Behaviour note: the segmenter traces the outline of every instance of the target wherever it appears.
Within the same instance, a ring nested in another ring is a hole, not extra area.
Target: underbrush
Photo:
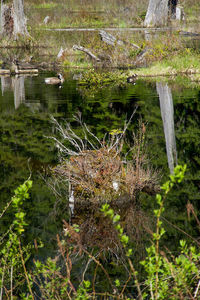
[[[27,223],[24,203],[28,200],[32,182],[28,180],[15,190],[15,195],[3,210],[0,216],[2,223],[7,213],[13,213],[13,221],[0,238],[0,299],[7,299],[93,299],[200,299],[200,263],[199,242],[188,244],[181,239],[179,249],[173,254],[165,245],[160,245],[166,230],[162,223],[162,216],[170,190],[183,181],[187,166],[177,166],[166,182],[159,188],[157,183],[158,174],[152,170],[148,163],[145,153],[145,124],[141,124],[139,132],[132,135],[134,139],[133,145],[128,150],[125,135],[134,113],[129,121],[125,122],[124,128],[112,130],[103,140],[99,140],[82,121],[79,114],[75,120],[81,123],[82,134],[77,135],[68,122],[62,126],[53,118],[54,129],[60,133],[60,139],[53,138],[60,154],[60,163],[52,170],[51,183],[52,191],[56,192],[56,188],[64,192],[63,196],[71,211],[71,219],[63,221],[63,231],[56,237],[57,243],[57,250],[54,257],[46,257],[47,260],[33,259],[34,246],[25,242]],[[142,209],[137,195],[142,192],[153,194],[157,193],[155,197],[157,206],[153,213],[154,217],[150,220]],[[200,222],[191,203],[187,203],[188,214],[193,214],[199,226]],[[34,247],[45,247],[41,242]]]
[[[64,221],[63,235],[57,236],[58,252],[54,258],[47,258],[46,262],[34,261],[34,268],[27,267],[27,262],[30,258],[32,245],[24,246],[22,237],[26,227],[25,216],[23,209],[23,202],[27,200],[29,190],[33,184],[29,179],[15,191],[15,195],[0,215],[1,220],[11,204],[15,210],[15,217],[8,231],[1,236],[0,286],[1,290],[0,295],[1,299],[97,299],[101,298],[110,299],[200,299],[199,245],[189,245],[181,239],[179,248],[176,255],[165,249],[160,247],[160,241],[165,233],[161,220],[165,202],[169,193],[174,186],[183,180],[186,167],[177,166],[167,182],[161,186],[162,193],[155,195],[158,207],[154,212],[156,223],[156,231],[152,233],[151,246],[146,248],[146,257],[140,262],[144,270],[136,269],[134,255],[134,247],[131,243],[128,235],[124,230],[120,215],[110,208],[109,204],[103,204],[100,210],[103,217],[116,234],[118,250],[111,255],[103,251],[103,252],[91,247],[86,247],[82,244],[80,236],[80,228],[77,224],[71,225]]]
[[[137,42],[137,46],[135,47],[126,40],[120,38],[119,35],[112,35],[115,40],[115,45],[109,45],[104,42],[96,35],[90,36],[87,40],[83,41],[83,46],[94,54],[98,60],[98,61],[93,60],[85,53],[78,51],[75,52],[76,55],[69,55],[73,51],[66,50],[63,64],[66,66],[76,66],[78,69],[85,65],[99,69],[111,68],[134,69],[134,71],[138,76],[147,75],[151,76],[160,75],[171,75],[179,73],[196,73],[200,72],[199,55],[198,51],[186,48],[182,39],[177,33],[168,33],[161,36],[155,37],[152,34],[150,41],[145,41],[140,38]],[[100,72],[94,75],[95,72],[91,72],[91,77],[90,72],[87,72],[79,82],[92,82],[93,78],[99,82],[98,78],[101,78]],[[104,71],[105,80],[101,81],[105,81],[110,76],[106,76]],[[123,76],[118,71],[119,79]],[[117,72],[112,71],[114,76]],[[124,78],[126,73],[124,70]],[[129,71],[131,76],[131,71]]]

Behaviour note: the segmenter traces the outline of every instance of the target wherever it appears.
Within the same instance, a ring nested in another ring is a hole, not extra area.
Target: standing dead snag
[[[166,26],[167,25],[168,17],[168,0],[149,0],[148,10],[147,11],[144,23],[145,26],[149,27],[153,26],[152,27]]]
[[[4,0],[1,0],[1,34],[7,36],[11,36],[13,32],[13,28],[14,24],[12,10],[12,5],[10,4],[6,4]]]
[[[7,36],[16,40],[17,39],[21,36],[25,37],[29,36],[29,35],[26,24],[26,18],[24,12],[24,0],[15,0],[11,1],[1,0],[1,31],[2,35]]]
[[[147,11],[144,23],[145,26],[149,27],[153,27],[166,26],[168,22],[169,19],[173,19],[175,18],[180,19],[177,14],[177,9],[180,11],[177,6],[178,2],[178,0],[149,0],[148,10]]]
[[[27,36],[29,35],[27,30],[26,23],[26,18],[24,12],[24,0],[13,0],[13,6],[14,24],[14,31],[13,33],[15,38],[17,38],[18,35]]]

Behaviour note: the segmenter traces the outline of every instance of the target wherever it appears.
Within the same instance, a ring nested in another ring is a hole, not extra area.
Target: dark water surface
[[[65,81],[62,87],[45,85],[44,78],[56,74],[51,72],[34,77],[1,77],[0,114],[0,204],[1,210],[10,199],[14,189],[28,178],[31,171],[33,182],[33,186],[30,199],[25,204],[25,209],[27,213],[27,221],[29,225],[26,236],[27,241],[40,238],[44,241],[47,248],[52,248],[56,245],[55,234],[62,229],[62,219],[68,219],[68,208],[66,199],[57,199],[41,177],[48,178],[48,166],[53,166],[59,161],[56,149],[52,140],[46,137],[55,134],[54,127],[50,121],[50,114],[59,120],[66,119],[70,121],[75,113],[81,112],[84,121],[98,137],[102,138],[106,132],[123,127],[124,121],[130,117],[133,111],[137,107],[136,113],[130,126],[129,138],[131,138],[131,130],[138,130],[139,119],[146,124],[146,149],[152,167],[159,170],[162,175],[161,181],[165,180],[170,171],[177,162],[181,164],[186,163],[189,168],[184,183],[172,193],[166,203],[165,218],[173,224],[163,223],[167,228],[166,239],[169,243],[181,234],[173,225],[178,226],[197,239],[198,233],[194,220],[187,217],[186,206],[189,200],[198,211],[200,207],[200,126],[199,122],[200,116],[200,86],[194,85],[186,78],[165,83],[160,80],[156,83],[138,80],[135,85],[128,84],[120,87],[112,85],[98,89],[92,88],[80,87],[73,78],[73,73],[65,73]],[[155,204],[154,197],[142,194],[140,198],[142,207],[151,218]],[[1,235],[12,221],[12,213],[10,209],[1,222]]]

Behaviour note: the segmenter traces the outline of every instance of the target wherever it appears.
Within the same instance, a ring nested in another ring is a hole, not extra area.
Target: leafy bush
[[[156,219],[156,231],[152,236],[152,245],[146,249],[147,252],[146,257],[141,263],[145,270],[145,274],[142,280],[137,279],[142,276],[136,269],[133,262],[133,249],[130,245],[129,238],[120,222],[121,217],[110,208],[109,204],[104,204],[101,209],[102,214],[111,221],[111,223],[117,234],[126,258],[123,262],[127,273],[126,281],[122,282],[117,275],[113,276],[105,266],[104,262],[101,257],[95,254],[95,248],[90,251],[80,244],[80,234],[78,225],[68,225],[65,221],[65,228],[63,238],[57,237],[58,245],[58,255],[53,259],[48,257],[45,263],[38,261],[35,262],[35,268],[31,271],[26,269],[26,262],[30,254],[30,248],[21,246],[21,235],[26,225],[25,219],[25,214],[22,208],[23,201],[28,198],[28,191],[32,185],[32,181],[27,181],[15,191],[15,195],[10,202],[5,208],[1,216],[6,212],[10,204],[15,208],[15,219],[10,227],[9,232],[2,237],[1,258],[0,270],[1,298],[4,294],[6,299],[13,299],[14,295],[20,295],[20,299],[77,299],[75,300],[97,299],[100,297],[116,299],[199,299],[200,295],[200,273],[199,264],[200,252],[194,245],[188,245],[181,239],[179,252],[176,256],[168,251],[166,252],[160,249],[160,241],[165,232],[161,220],[161,216],[164,210],[164,204],[167,196],[175,184],[179,183],[183,180],[186,166],[177,166],[167,182],[163,184],[161,188],[163,192],[155,196],[159,207],[154,212]],[[109,290],[96,290],[97,284],[96,280],[98,267],[102,271],[106,279],[110,286]],[[76,268],[76,256],[83,257],[87,258],[85,267],[79,270],[79,275],[80,281],[77,285],[77,278],[73,278],[73,269]],[[94,268],[92,274],[89,266],[93,262]],[[38,285],[39,293],[35,291],[34,284]],[[122,255],[118,260],[123,260]],[[127,286],[131,284],[131,288]]]

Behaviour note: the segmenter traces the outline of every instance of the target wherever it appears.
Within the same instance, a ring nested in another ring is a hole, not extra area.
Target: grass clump
[[[58,141],[62,157],[62,163],[52,170],[56,178],[64,182],[70,178],[69,182],[73,189],[76,202],[85,202],[88,206],[90,202],[99,206],[103,202],[123,203],[128,202],[134,202],[138,192],[147,188],[155,190],[156,180],[156,176],[149,167],[145,167],[146,158],[143,152],[145,127],[141,128],[137,138],[134,139],[134,146],[130,151],[128,155],[133,157],[129,160],[125,160],[124,147],[124,140],[127,127],[130,122],[126,123],[123,130],[114,130],[109,133],[107,140],[100,141],[88,128],[86,124],[81,124],[84,138],[83,139],[76,135],[71,128],[70,124],[66,124],[65,130],[54,120],[58,130],[61,133],[62,143]],[[64,145],[70,142],[73,150]],[[70,155],[70,158],[65,158],[62,153]]]
[[[95,72],[93,69],[92,71],[88,71],[84,73],[79,82],[79,84],[88,86],[89,87],[94,86],[97,88],[99,88],[103,86],[103,85],[115,83],[115,85],[124,85],[126,82],[127,75],[123,72],[118,71],[114,72]]]

